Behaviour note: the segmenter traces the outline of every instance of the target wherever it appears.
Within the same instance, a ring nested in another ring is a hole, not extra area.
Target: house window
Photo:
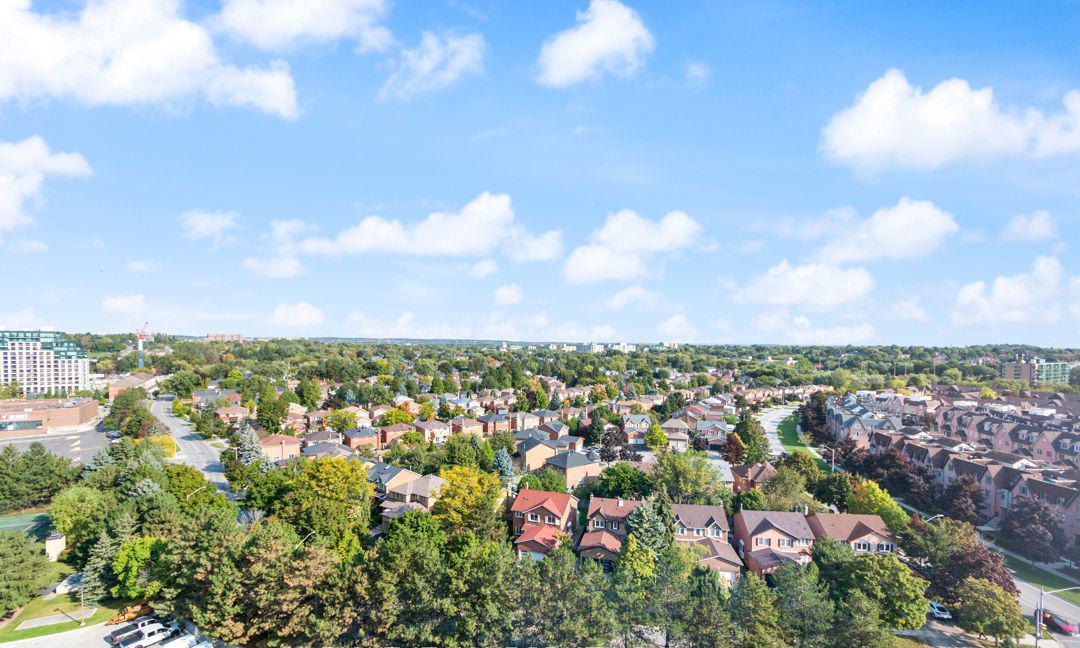
[[[880,552],[889,552],[893,551],[893,545],[889,543],[879,543],[876,549]]]
[[[605,521],[597,519],[599,520],[594,520],[593,524],[594,528],[602,529],[605,525]]]
[[[618,530],[620,526],[621,525],[617,522],[613,521],[609,523],[609,528],[612,530]]]
[[[550,524],[555,524],[557,519],[553,516],[545,516],[545,523]]]
[[[860,551],[869,551],[870,547],[869,542],[863,541],[859,541],[854,544],[855,550]]]
[[[754,539],[754,547],[766,546],[765,547],[771,546],[771,539],[759,537]]]
[[[539,515],[537,514],[530,513],[528,516],[528,520],[531,522],[538,522],[539,520]]]
[[[698,537],[700,537],[704,535],[704,529],[699,528],[695,528],[694,531],[694,535]]]
[[[792,547],[793,543],[792,539],[784,538],[778,539],[778,547]]]
[[[719,537],[722,535],[722,531],[720,529],[716,528],[710,528],[709,531],[709,535],[713,537]]]
[[[678,531],[678,535],[687,535],[688,533],[688,529],[684,527],[679,527]]]
[[[524,513],[521,511],[517,511],[513,514],[516,518],[520,518],[524,517]]]

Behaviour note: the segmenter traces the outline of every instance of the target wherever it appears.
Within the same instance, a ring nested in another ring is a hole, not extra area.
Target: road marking
[[[81,437],[77,435],[73,436],[69,436],[63,438],[66,440],[79,440]]]

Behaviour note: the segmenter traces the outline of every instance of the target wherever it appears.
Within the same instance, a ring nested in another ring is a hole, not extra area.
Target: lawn
[[[797,415],[793,414],[782,421],[778,427],[778,436],[784,449],[789,453],[801,452],[813,456],[807,445],[800,439],[796,430],[796,425]],[[829,469],[829,463],[818,457],[816,460],[819,466],[827,472]]]
[[[1041,586],[1047,590],[1052,590],[1076,586],[1075,582],[1070,581],[1033,566],[1021,560],[1016,559],[1010,556],[1006,556],[1006,562],[1009,569],[1013,570],[1020,579],[1027,581],[1037,586]],[[1056,593],[1054,595],[1080,606],[1080,590]]]
[[[22,609],[16,618],[0,629],[0,643],[49,635],[79,628],[78,622],[72,621],[18,631],[14,629],[25,620],[66,612],[70,613],[79,609],[79,597],[77,592],[58,596],[50,600],[40,597],[33,600]],[[85,620],[85,625],[93,625],[104,622],[116,616],[124,606],[121,601],[99,606],[95,614]]]

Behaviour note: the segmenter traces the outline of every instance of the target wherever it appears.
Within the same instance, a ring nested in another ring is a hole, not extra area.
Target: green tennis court
[[[43,513],[27,513],[14,515],[0,516],[0,531],[21,531],[29,535],[42,536],[49,530],[49,518],[47,514]]]

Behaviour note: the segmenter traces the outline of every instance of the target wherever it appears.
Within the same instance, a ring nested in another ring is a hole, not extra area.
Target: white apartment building
[[[0,383],[5,384],[16,382],[28,396],[47,394],[67,394],[90,388],[89,360],[84,350],[74,341],[66,338],[60,333],[51,331],[0,331]]]

